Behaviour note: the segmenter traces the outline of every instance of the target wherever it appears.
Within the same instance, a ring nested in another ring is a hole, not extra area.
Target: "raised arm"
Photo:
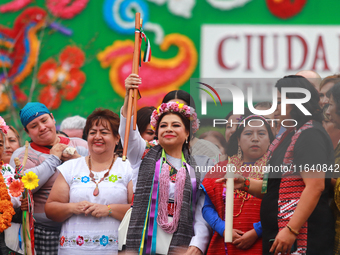
[[[127,157],[131,165],[135,165],[139,163],[142,157],[146,147],[146,142],[141,136],[138,130],[138,125],[135,131],[131,124],[130,129],[130,133],[129,137],[128,146]],[[141,84],[140,79],[137,74],[132,74],[126,79],[125,84],[126,90],[127,92],[124,100],[124,104],[121,110],[120,119],[119,134],[121,138],[122,144],[124,147],[124,141],[126,122],[126,118],[128,98],[128,90],[131,88],[138,88],[138,86],[133,84]],[[134,116],[132,116],[131,123],[133,123]]]

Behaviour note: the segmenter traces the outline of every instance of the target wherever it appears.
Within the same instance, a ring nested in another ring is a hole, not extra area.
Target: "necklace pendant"
[[[94,196],[98,196],[99,195],[99,191],[98,184],[96,184],[96,188],[94,190],[93,194]]]

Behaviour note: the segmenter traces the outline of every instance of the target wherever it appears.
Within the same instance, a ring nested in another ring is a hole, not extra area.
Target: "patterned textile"
[[[246,232],[253,229],[253,223],[260,222],[260,212],[261,200],[243,191],[235,190],[234,193],[234,213],[233,228]],[[225,216],[225,201],[223,198],[223,188],[222,183],[215,183],[216,179],[220,177],[220,173],[214,172],[214,168],[206,175],[202,184],[204,188],[215,207],[220,218],[224,220]],[[226,254],[224,241],[222,236],[221,236],[215,231],[208,248],[207,255]],[[262,254],[262,240],[260,237],[249,250],[239,250],[235,245],[227,243],[228,254]],[[243,176],[252,178],[261,179],[263,176],[262,167],[266,165],[266,157],[265,155],[255,163],[254,166],[259,171],[244,172]],[[252,167],[248,164],[244,164],[237,156],[233,156],[230,160],[230,163],[235,165],[237,173],[242,174],[240,171],[241,166],[244,167]],[[227,165],[229,161],[224,161],[217,164],[215,168],[218,166],[222,167]]]
[[[13,255],[20,254],[13,251],[6,246],[5,239],[5,235],[3,231],[1,234],[0,232],[0,254],[9,255]]]
[[[137,185],[134,199],[134,203],[127,236],[127,250],[138,251],[140,246],[147,208],[148,206],[152,183],[155,170],[155,164],[161,156],[162,150],[162,146],[158,145],[152,148],[144,158],[140,167]],[[176,254],[180,248],[184,248],[183,251],[185,251],[190,243],[191,239],[194,234],[193,227],[193,213],[191,209],[191,205],[192,187],[189,174],[187,173],[183,195],[183,202],[180,216],[178,229],[173,235],[170,245],[169,254]],[[195,161],[189,154],[187,150],[183,151],[187,163],[195,169]],[[196,172],[197,187],[199,187],[200,179],[200,173]]]
[[[334,253],[336,255],[340,255],[340,178],[338,178],[335,185],[334,190],[334,201],[332,202],[332,206],[335,216],[335,234]],[[335,149],[335,164],[339,164],[340,166],[340,144],[339,142]]]
[[[285,228],[294,212],[300,199],[302,193],[305,187],[304,181],[298,173],[295,173],[291,167],[293,166],[294,152],[294,147],[297,140],[303,131],[313,127],[313,121],[308,121],[297,131],[296,131],[291,140],[291,142],[284,156],[283,165],[284,166],[288,167],[289,171],[285,172],[282,176],[279,192],[278,211],[278,224],[280,232],[284,227]],[[307,244],[308,222],[306,221],[298,232],[300,233],[297,237],[298,253],[303,254],[307,253]],[[283,134],[274,141],[269,148],[267,156],[269,160],[270,159],[274,151],[280,143],[286,136],[292,130],[286,130]]]
[[[60,231],[53,231],[49,230],[38,224],[35,224],[34,229],[35,242],[35,246],[36,254],[41,255],[56,255],[58,254],[58,250],[59,238]]]

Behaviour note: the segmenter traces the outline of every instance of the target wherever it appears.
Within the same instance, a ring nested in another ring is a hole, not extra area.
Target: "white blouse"
[[[132,170],[129,162],[123,162],[121,158],[117,158],[113,165],[109,174],[105,179],[98,184],[99,192],[98,196],[92,195],[96,185],[89,177],[90,172],[84,157],[77,159],[68,161],[57,168],[65,179],[70,188],[70,203],[75,203],[83,201],[105,205],[114,204],[128,204],[128,199],[127,188],[128,184],[132,179]],[[118,229],[120,221],[110,216],[98,218],[88,215],[81,214],[79,215],[74,215],[68,219],[63,223],[60,235],[60,241],[58,254],[116,254],[118,253]],[[104,176],[107,170],[99,172],[93,172],[96,183]]]

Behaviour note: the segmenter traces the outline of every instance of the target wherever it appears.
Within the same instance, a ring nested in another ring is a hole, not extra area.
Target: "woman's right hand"
[[[138,89],[138,87],[142,82],[141,83],[141,78],[136,74],[131,74],[126,78],[125,82],[126,96],[128,96],[129,90],[130,89],[134,89],[134,88]]]
[[[87,207],[88,206],[92,204],[93,203],[91,203],[87,201],[81,201],[83,202],[73,203],[72,204],[72,213],[77,215],[82,214],[84,214]]]
[[[28,202],[27,198],[21,198],[23,197],[20,198],[21,206],[20,207],[21,211],[28,211]]]
[[[245,178],[240,175],[235,175],[234,180],[234,189],[243,189],[244,187]],[[221,178],[216,180],[216,183],[223,183],[223,187],[226,187],[226,178]]]

